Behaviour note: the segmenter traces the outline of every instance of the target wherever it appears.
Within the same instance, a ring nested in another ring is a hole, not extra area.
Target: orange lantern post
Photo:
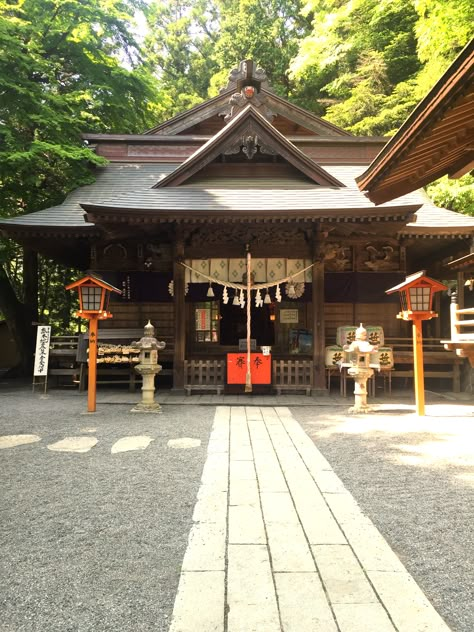
[[[447,286],[426,276],[426,271],[421,271],[406,277],[404,282],[386,291],[386,294],[391,294],[397,291],[400,292],[401,311],[396,317],[408,321],[412,321],[413,325],[414,380],[417,415],[425,416],[424,379],[423,348],[422,343],[422,321],[431,319],[439,315],[432,310],[434,292],[446,290]]]
[[[122,294],[120,290],[93,275],[89,275],[65,287],[65,289],[69,290],[77,288],[79,297],[79,310],[76,315],[89,320],[88,398],[88,412],[96,412],[97,356],[98,321],[107,319],[113,316],[108,310],[109,301],[111,292]]]

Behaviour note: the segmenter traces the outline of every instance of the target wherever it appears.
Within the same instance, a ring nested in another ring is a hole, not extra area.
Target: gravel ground
[[[130,404],[99,404],[96,415],[84,415],[85,399],[72,392],[55,391],[47,398],[31,394],[30,388],[17,389],[0,383],[0,436],[23,433],[40,435],[40,442],[0,450],[1,513],[0,526],[2,553],[0,560],[0,632],[75,632],[142,631],[167,632],[214,414],[214,406],[176,405],[164,407],[163,415],[129,415]],[[336,413],[345,409],[321,406],[294,407],[292,411],[365,511],[369,515],[454,632],[474,631],[474,538],[472,528],[474,513],[474,408],[448,406],[442,416],[420,419],[405,409],[360,417]],[[84,455],[51,451],[47,446],[70,435],[96,437],[99,443]],[[146,435],[154,439],[146,450],[111,454],[111,447],[120,437]],[[167,441],[184,437],[201,439],[201,447],[189,449],[171,449]]]
[[[84,401],[56,392],[48,399],[24,392],[20,395],[0,390],[0,435],[38,434],[41,442],[0,450],[1,468],[1,495],[0,632],[70,632],[144,631],[165,632],[168,628],[182,563],[214,413],[214,407],[169,407],[160,415],[128,414],[130,406],[115,405],[99,406],[96,415],[84,415]],[[99,442],[88,453],[51,452],[46,446],[68,436],[94,436]],[[111,454],[111,447],[120,437],[146,434],[154,439],[146,450]],[[183,437],[201,439],[201,446],[193,449],[173,449],[167,446],[168,440]]]
[[[373,521],[438,611],[454,632],[474,632],[474,532],[474,419],[472,407],[446,407],[447,417],[428,417],[421,419],[402,410],[396,415],[383,414],[352,417],[326,413],[319,409],[292,408],[293,414],[303,426],[365,512]]]

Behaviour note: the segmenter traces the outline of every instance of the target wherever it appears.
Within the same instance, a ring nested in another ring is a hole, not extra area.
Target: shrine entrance
[[[233,305],[230,301],[228,304],[221,303],[220,308],[220,339],[221,345],[231,346],[239,346],[239,340],[246,339],[247,335],[247,314],[246,309],[241,309]],[[257,349],[262,346],[273,346],[275,342],[275,322],[270,318],[275,315],[271,305],[264,304],[262,307],[251,306],[251,338],[256,340],[256,345]]]

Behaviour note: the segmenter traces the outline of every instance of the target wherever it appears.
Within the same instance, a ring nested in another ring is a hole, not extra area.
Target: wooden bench
[[[423,339],[423,354],[424,376],[426,378],[451,380],[452,392],[459,393],[461,389],[461,367],[465,360],[448,351],[444,350],[439,340],[435,339]],[[386,338],[385,344],[394,348],[394,361],[393,378],[414,378],[413,357],[413,344],[411,338]]]
[[[128,384],[131,392],[135,390],[136,384],[139,377],[135,370],[133,365],[122,366],[97,364],[97,384]],[[138,329],[134,328],[99,328],[98,333],[98,342],[116,343],[118,345],[128,345],[132,342],[138,341],[144,336],[144,332],[143,328]],[[77,358],[80,365],[79,390],[82,391],[86,388],[88,372],[87,362],[88,356],[87,352],[88,346],[88,333],[79,335],[77,354]],[[164,340],[167,346],[164,350],[159,352],[159,362],[164,358],[172,357],[173,340],[165,337]],[[163,369],[158,375],[165,376],[172,375],[172,369]],[[158,335],[158,340],[163,340]]]
[[[313,374],[313,362],[310,360],[273,360],[273,378],[272,382],[279,396],[284,391],[305,391],[307,396],[311,395],[312,386],[313,382],[312,378]]]
[[[59,384],[60,377],[69,377],[67,384],[71,385],[78,382],[80,371],[80,367],[77,361],[78,335],[65,335],[51,337],[50,344],[48,370],[48,376],[53,376]]]
[[[185,360],[184,365],[185,384],[184,387],[187,395],[191,395],[192,391],[215,391],[219,396],[224,389],[225,373],[225,362],[222,360]]]

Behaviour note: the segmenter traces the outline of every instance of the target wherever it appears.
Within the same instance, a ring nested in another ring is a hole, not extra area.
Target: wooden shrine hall
[[[134,339],[149,318],[156,328],[157,339],[168,342],[159,361],[170,374],[175,391],[231,388],[243,390],[239,364],[247,351],[247,333],[250,327],[253,384],[278,391],[301,389],[314,394],[327,393],[340,339],[361,322],[374,332],[374,340],[394,353],[388,367],[401,377],[411,377],[408,347],[402,348],[409,337],[408,325],[397,319],[399,296],[387,296],[384,291],[401,282],[407,274],[423,269],[434,278],[447,279],[445,262],[469,252],[474,232],[474,218],[436,207],[422,191],[413,191],[377,205],[359,189],[356,180],[384,148],[388,138],[356,137],[273,93],[263,70],[247,59],[231,72],[227,86],[215,97],[139,135],[86,134],[83,139],[108,161],[107,166],[95,168],[95,182],[71,192],[61,205],[0,222],[1,233],[59,262],[95,274],[123,291],[109,307],[115,318],[101,323],[99,337],[116,342]],[[461,366],[438,343],[437,352],[445,354],[433,361],[433,377],[450,378],[453,390],[459,390]],[[441,295],[436,308],[442,317],[427,323],[426,336],[439,340],[450,321]],[[397,359],[397,341],[402,345]]]

